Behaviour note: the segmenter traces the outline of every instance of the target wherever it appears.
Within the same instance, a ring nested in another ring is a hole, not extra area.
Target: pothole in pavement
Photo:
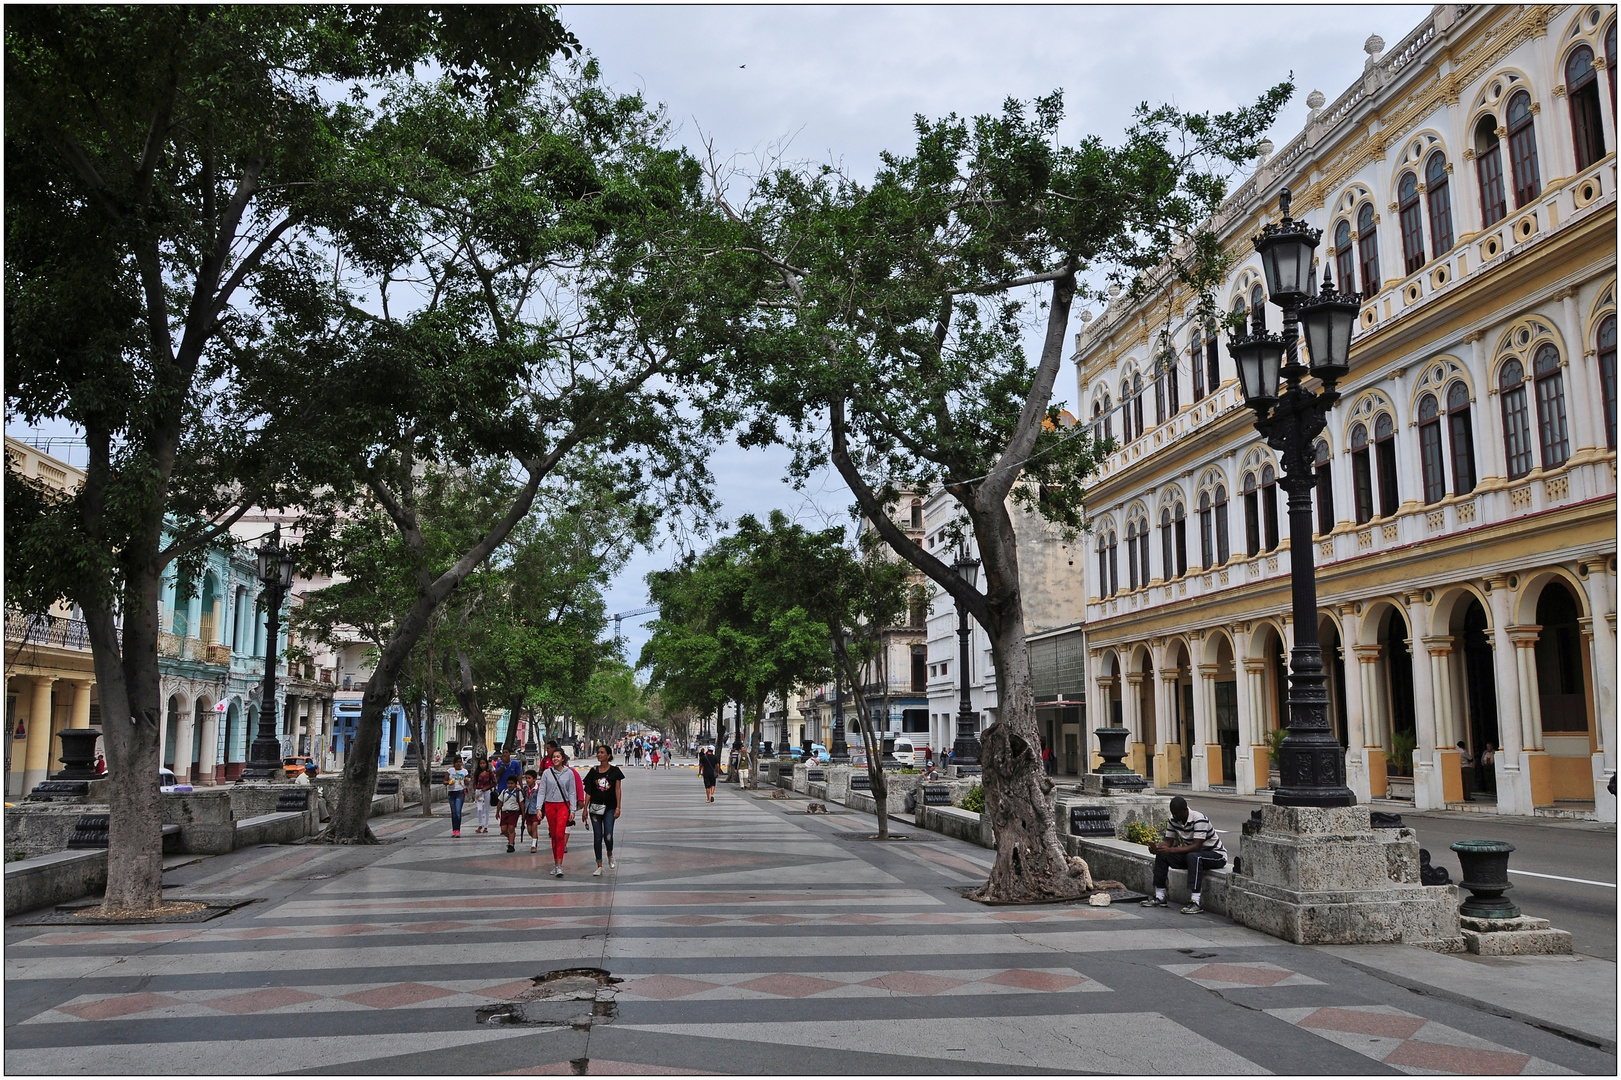
[[[533,977],[534,986],[511,1001],[478,1008],[474,1017],[479,1024],[512,1024],[566,1026],[584,1030],[598,1024],[610,1023],[617,1018],[616,985],[623,981],[601,968],[578,967],[553,970]]]

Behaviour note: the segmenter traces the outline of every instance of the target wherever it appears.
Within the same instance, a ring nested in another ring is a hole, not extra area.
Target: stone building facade
[[[1254,310],[1266,287],[1250,238],[1277,216],[1280,189],[1292,189],[1294,215],[1322,230],[1317,270],[1364,297],[1349,373],[1316,450],[1315,546],[1320,628],[1335,723],[1357,797],[1411,797],[1417,806],[1615,816],[1616,801],[1605,789],[1616,765],[1616,9],[1612,6],[1440,6],[1393,49],[1370,38],[1364,76],[1331,104],[1314,91],[1307,126],[1228,199],[1214,224],[1234,262],[1217,298],[1222,310]],[[1195,297],[1164,287],[1137,303],[1120,297],[1076,336],[1077,399],[1097,434],[1118,441],[1089,488],[1087,691],[1095,722],[1114,718],[1132,730],[1132,763],[1162,783],[1252,791],[1268,787],[1269,743],[1280,724],[1291,643],[1288,529],[1276,458],[1255,431],[1222,336],[1195,316]]]

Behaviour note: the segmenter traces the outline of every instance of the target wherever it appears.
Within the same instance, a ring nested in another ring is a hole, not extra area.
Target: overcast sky
[[[1304,126],[1307,93],[1318,88],[1331,104],[1363,71],[1365,39],[1376,33],[1392,48],[1426,16],[1429,6],[1123,7],[953,6],[899,7],[676,6],[648,7],[563,5],[562,18],[600,62],[608,83],[663,103],[679,128],[679,138],[695,151],[708,136],[720,150],[751,155],[791,136],[790,158],[841,162],[857,179],[871,178],[881,150],[910,151],[913,116],[996,112],[1009,95],[1026,99],[1062,88],[1067,108],[1066,142],[1093,133],[1109,141],[1123,131],[1136,104],[1170,102],[1189,110],[1224,110],[1246,103],[1293,72],[1298,90],[1270,136],[1280,148]],[[786,455],[732,448],[721,451],[712,462],[727,518],[779,508],[808,526],[842,520],[852,499],[837,477],[824,477],[812,492],[797,493],[782,482]],[[608,591],[609,613],[646,606],[645,573],[670,565],[673,546],[633,558]],[[643,619],[625,625],[626,654],[633,663],[646,637]],[[1056,387],[1059,398],[1073,396],[1074,371],[1068,364]]]

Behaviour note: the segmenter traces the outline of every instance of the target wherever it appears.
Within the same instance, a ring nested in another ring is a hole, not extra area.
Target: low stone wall
[[[308,814],[300,812],[282,812],[262,815],[235,822],[235,847],[244,847],[262,844],[284,844],[294,842],[308,835]]]
[[[1151,894],[1154,858],[1143,845],[1104,838],[1083,838],[1065,835],[1064,839],[1068,852],[1085,860],[1094,879],[1116,880],[1136,892]],[[1227,890],[1232,870],[1230,861],[1227,866],[1216,870],[1206,870],[1201,889],[1201,906],[1212,912],[1227,915]],[[1169,870],[1167,896],[1172,903],[1185,904],[1191,899],[1186,870],[1174,869]]]
[[[6,864],[4,875],[4,914],[8,916],[46,906],[65,903],[78,898],[103,892],[106,888],[108,857],[106,849],[78,851],[59,851]]]
[[[108,814],[108,805],[68,803],[24,803],[4,810],[4,850],[10,857],[20,851],[29,858],[65,850],[78,818],[84,814]]]
[[[956,807],[922,806],[916,814],[916,822],[919,827],[987,848],[994,848],[994,838],[988,815],[973,813]]]
[[[190,854],[218,854],[230,851],[235,845],[235,822],[232,811],[232,797],[229,788],[211,788],[185,793],[163,793],[160,802],[163,825],[179,825],[182,850]]]

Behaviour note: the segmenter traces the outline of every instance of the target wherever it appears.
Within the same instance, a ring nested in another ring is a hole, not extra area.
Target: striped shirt
[[[1185,847],[1196,844],[1203,851],[1226,857],[1227,853],[1216,831],[1207,816],[1189,807],[1186,820],[1181,823],[1172,818],[1166,823],[1165,842],[1170,847]]]

